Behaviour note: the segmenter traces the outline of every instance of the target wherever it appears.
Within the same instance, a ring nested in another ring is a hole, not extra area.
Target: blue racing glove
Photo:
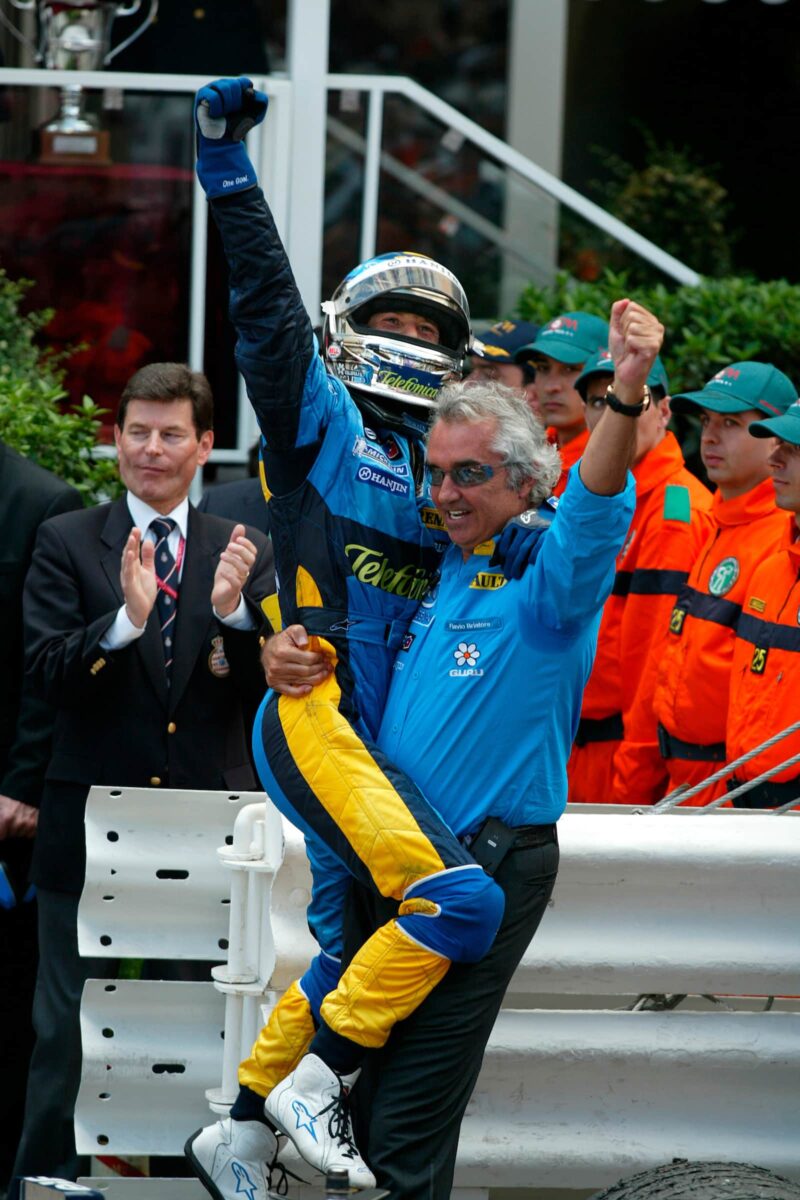
[[[496,541],[495,549],[489,561],[489,566],[501,566],[506,579],[519,579],[536,560],[541,549],[543,536],[547,533],[547,526],[539,525],[529,528],[519,524],[510,523],[506,526]]]
[[[246,152],[243,140],[248,131],[263,120],[267,110],[268,98],[265,94],[254,90],[250,79],[246,77],[220,79],[203,87],[196,93],[194,110],[197,136],[197,175],[208,199],[241,191],[257,186],[256,172]]]

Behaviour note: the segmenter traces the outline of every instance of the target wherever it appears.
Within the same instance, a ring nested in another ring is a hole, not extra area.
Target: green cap
[[[797,391],[786,375],[771,364],[752,361],[734,363],[718,372],[700,391],[680,393],[672,397],[671,406],[674,412],[695,414],[698,407],[717,412],[732,413],[754,410],[763,412],[770,416],[779,416],[797,400]]]
[[[545,355],[565,364],[574,365],[582,364],[599,350],[607,346],[609,329],[608,322],[598,317],[581,311],[562,314],[541,327],[534,341],[527,348],[535,355]]]
[[[800,401],[796,401],[780,416],[751,423],[748,428],[751,435],[758,437],[766,437],[773,436],[795,445],[800,445]]]
[[[590,377],[598,375],[614,376],[614,365],[610,350],[603,348],[595,353],[586,363],[581,373],[576,380],[574,385],[584,401],[586,400],[586,385]],[[646,381],[650,389],[657,388],[662,389],[665,396],[669,393],[669,383],[667,374],[661,358],[657,355]]]

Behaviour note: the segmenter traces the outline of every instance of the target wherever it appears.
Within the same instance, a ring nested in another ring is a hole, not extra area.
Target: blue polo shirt
[[[520,580],[506,580],[501,569],[488,566],[494,543],[480,545],[465,562],[460,549],[452,543],[444,554],[439,584],[423,599],[396,660],[377,745],[412,778],[458,836],[474,832],[489,814],[511,826],[554,823],[565,809],[567,790],[566,766],[580,714],[582,693],[593,663],[600,613],[614,581],[615,559],[623,545],[635,507],[635,484],[629,473],[624,491],[610,498],[587,491],[575,467],[535,563]]]

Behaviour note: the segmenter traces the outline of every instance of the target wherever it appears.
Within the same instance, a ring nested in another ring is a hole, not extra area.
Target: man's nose
[[[452,480],[449,472],[444,477],[439,489],[439,498],[446,500],[450,498],[456,497],[460,494],[459,490]]]
[[[160,435],[157,431],[152,431],[147,440],[145,448],[146,453],[152,455],[161,453],[163,448]]]

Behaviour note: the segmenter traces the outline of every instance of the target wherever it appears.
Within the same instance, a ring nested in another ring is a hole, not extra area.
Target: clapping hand
[[[211,596],[212,607],[220,617],[227,617],[233,614],[239,605],[242,590],[256,560],[257,550],[253,542],[245,536],[245,525],[237,524],[233,530],[228,545],[222,553],[215,573]]]

